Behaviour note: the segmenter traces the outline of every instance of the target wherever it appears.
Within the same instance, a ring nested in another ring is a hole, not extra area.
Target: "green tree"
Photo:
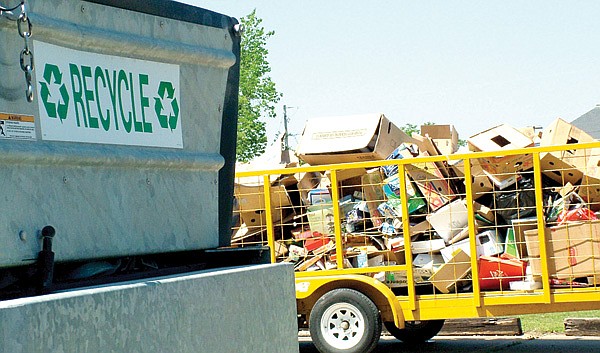
[[[269,75],[271,68],[267,59],[268,51],[266,47],[268,38],[274,35],[274,31],[267,31],[261,25],[262,19],[256,16],[256,10],[253,10],[250,14],[240,20],[244,30],[241,42],[240,83],[238,117],[237,159],[244,162],[248,161],[264,152],[267,144],[266,127],[266,122],[260,119],[264,116],[271,118],[276,117],[275,106],[283,95],[277,91],[274,83]]]
[[[408,135],[410,136],[414,133],[420,133],[420,129],[417,125],[409,123],[407,123],[403,126],[399,128]]]
[[[407,123],[402,127],[399,128],[411,137],[413,133],[421,134],[420,133],[420,126],[414,125],[416,124]],[[432,122],[425,122],[425,123],[421,125],[436,125]]]

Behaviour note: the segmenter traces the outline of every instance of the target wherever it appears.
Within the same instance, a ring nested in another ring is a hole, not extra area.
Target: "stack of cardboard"
[[[406,286],[406,273],[382,271],[382,266],[412,262],[415,281],[433,286],[438,292],[467,291],[473,286],[470,278],[472,263],[478,263],[480,288],[484,290],[507,290],[513,281],[521,283],[517,288],[535,288],[533,277],[525,274],[528,259],[540,257],[536,245],[538,221],[532,169],[534,164],[532,154],[505,152],[535,146],[536,132],[500,125],[468,138],[469,151],[497,152],[499,154],[470,160],[471,180],[465,181],[464,160],[442,161],[419,158],[455,153],[459,137],[453,126],[424,125],[420,134],[407,135],[382,114],[325,118],[308,121],[297,150],[298,158],[311,165],[390,159],[412,159],[402,169],[405,174],[400,176],[397,164],[385,163],[373,169],[355,168],[336,171],[337,185],[331,185],[331,170],[325,165],[323,173],[274,176],[271,180],[271,209],[276,230],[278,260],[296,263],[296,271],[312,271],[336,268],[341,261],[344,267],[378,267],[372,275],[393,287]],[[577,218],[591,221],[593,212],[600,210],[600,149],[574,149],[561,152],[546,152],[541,155],[543,182],[543,223],[549,227],[566,224]],[[236,196],[242,225],[234,237],[238,242],[258,234],[265,241],[264,187],[261,183],[251,186],[240,181],[236,186]],[[558,118],[543,132],[540,146],[591,141],[591,136]],[[336,187],[339,197],[339,220],[335,217],[331,194]],[[336,250],[336,233],[339,229],[342,243]],[[539,259],[533,262],[534,275],[539,272]],[[409,237],[411,245],[408,252],[404,245]],[[589,246],[596,244],[595,238],[590,238]],[[246,229],[244,237],[239,235],[240,229]],[[561,269],[551,267],[560,276]],[[472,254],[471,237],[476,254]],[[467,198],[466,189],[472,190]],[[547,230],[560,235],[560,231]]]

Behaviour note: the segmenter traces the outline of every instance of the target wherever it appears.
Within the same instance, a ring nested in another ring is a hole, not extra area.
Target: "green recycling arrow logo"
[[[39,81],[41,87],[40,90],[40,96],[48,117],[53,118],[59,118],[61,123],[67,118],[69,99],[68,91],[65,85],[62,81],[62,74],[58,66],[51,64],[46,64],[44,70],[43,77],[44,81]],[[60,93],[60,97],[52,97],[49,86],[51,85],[55,85],[59,86],[58,92]],[[56,102],[50,98],[57,98]]]
[[[158,87],[158,94],[160,98],[155,97],[155,111],[157,115],[161,128],[169,128],[172,130],[176,129],[179,115],[179,108],[177,100],[175,97],[175,90],[171,82],[161,81]],[[163,114],[166,104],[170,104],[171,111],[167,114]]]

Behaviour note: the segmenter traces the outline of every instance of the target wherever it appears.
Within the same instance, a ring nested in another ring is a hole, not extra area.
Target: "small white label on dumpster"
[[[179,75],[179,65],[168,64],[80,51],[35,41],[37,99],[39,106],[42,140],[113,144],[159,147],[183,148]]]
[[[29,140],[36,140],[35,132],[34,117],[27,115],[0,113],[0,139]]]

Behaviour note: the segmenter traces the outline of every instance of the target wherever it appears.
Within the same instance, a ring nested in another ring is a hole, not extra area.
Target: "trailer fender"
[[[373,301],[380,311],[383,322],[394,322],[398,328],[404,328],[404,318],[400,304],[395,295],[390,288],[374,278],[362,275],[345,275],[317,276],[313,276],[299,277],[295,279],[295,285],[298,313],[309,315],[316,301],[324,294],[332,290],[340,288],[348,288],[356,290],[366,295]]]

